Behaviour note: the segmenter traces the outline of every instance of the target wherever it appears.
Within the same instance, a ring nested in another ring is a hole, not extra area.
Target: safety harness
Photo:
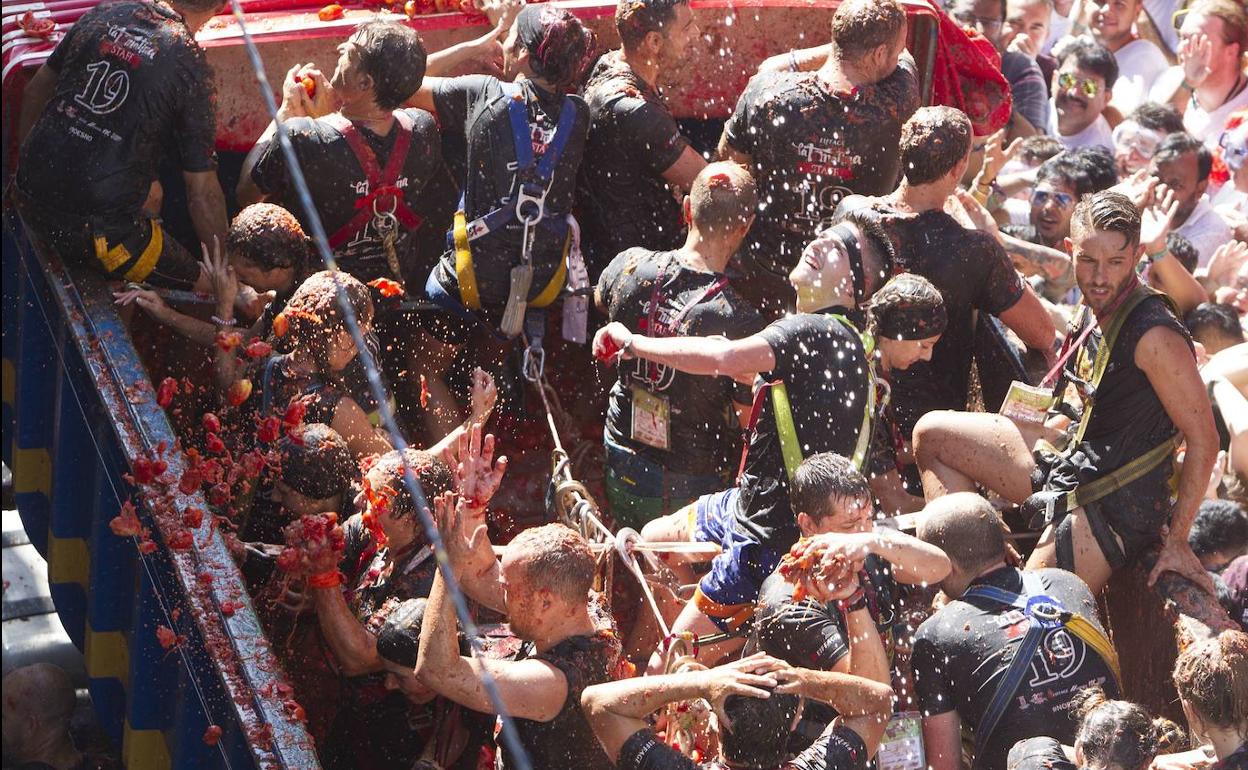
[[[472,242],[497,230],[518,223],[523,227],[521,266],[531,269],[533,240],[539,225],[560,236],[569,232],[566,218],[547,215],[545,204],[559,161],[571,138],[578,111],[571,97],[565,95],[555,132],[540,160],[535,158],[532,145],[532,129],[529,119],[528,102],[519,83],[500,83],[503,93],[506,98],[516,161],[515,175],[510,194],[488,213],[469,222],[466,218],[465,195],[461,196],[452,229],[448,234],[448,248],[454,251],[456,276],[463,305],[472,310],[481,310],[481,305],[471,251]],[[543,308],[555,301],[563,287],[567,273],[567,254],[572,242],[569,234],[565,241],[563,257],[550,281],[527,306],[533,308]]]
[[[352,122],[337,112],[323,119],[331,125],[344,137],[364,176],[364,192],[355,202],[356,213],[349,221],[329,236],[329,246],[335,250],[363,231],[371,221],[385,249],[388,266],[395,279],[402,283],[403,277],[395,248],[400,225],[408,231],[418,229],[423,220],[407,204],[404,190],[397,183],[403,171],[413,137],[414,120],[406,113],[398,109],[392,113],[395,121],[396,138],[383,170],[375,153]]]
[[[745,469],[749,450],[750,438],[756,429],[764,400],[769,395],[786,474],[790,481],[804,458],[793,417],[786,384],[781,380],[762,383],[754,395],[737,477],[739,483]],[[878,408],[882,409],[887,402],[887,388],[883,399],[877,398],[877,378],[872,360],[875,344],[871,335],[862,333],[845,315],[833,314],[831,316],[852,331],[862,340],[868,364],[868,392],[860,428],[851,461],[856,469],[864,472],[873,437],[873,422]]]
[[[1007,609],[1021,611],[1030,624],[1020,642],[1008,667],[975,730],[975,752],[977,758],[981,756],[990,738],[1023,682],[1037,653],[1045,655],[1042,644],[1051,631],[1064,628],[1080,639],[1109,666],[1118,684],[1122,681],[1116,649],[1102,631],[1083,617],[1068,610],[1056,599],[1045,594],[1045,587],[1039,573],[1023,571],[1022,576],[1024,593],[1018,594],[990,585],[974,585],[960,598],[964,601],[979,599],[994,602]]]
[[[1070,512],[1098,501],[1140,479],[1170,457],[1181,440],[1178,433],[1109,473],[1069,490],[1041,491],[1030,497],[1023,505],[1023,513],[1031,515],[1031,528],[1039,530],[1061,520]],[[1087,383],[1083,412],[1076,430],[1067,447],[1076,447],[1082,442],[1096,404],[1096,393],[1107,368],[1117,338],[1127,319],[1140,303],[1152,296],[1167,296],[1140,283],[1128,292],[1111,318],[1092,363],[1091,375]],[[1061,367],[1072,353],[1078,353],[1080,361],[1086,366],[1086,350],[1083,343],[1097,323],[1085,306],[1082,332],[1058,360]],[[1061,394],[1069,377],[1065,369],[1054,393]],[[1073,557],[1073,550],[1063,545],[1059,536],[1059,558],[1068,553]],[[1052,445],[1042,442],[1042,451],[1060,454]],[[1076,338],[1073,333],[1068,336],[1068,341]]]

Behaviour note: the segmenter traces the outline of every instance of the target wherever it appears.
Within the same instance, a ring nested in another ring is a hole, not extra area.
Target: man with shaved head
[[[606,487],[612,515],[618,525],[640,528],[653,519],[670,513],[702,495],[720,490],[727,486],[734,444],[750,407],[750,389],[726,376],[696,376],[638,359],[619,363],[617,380],[611,391],[605,425]],[[609,319],[651,336],[722,336],[733,340],[750,336],[763,328],[763,320],[729,282],[724,270],[753,222],[758,199],[754,181],[747,169],[732,162],[712,163],[696,176],[682,206],[690,229],[681,248],[665,252],[631,247],[615,257],[603,272],[596,290],[596,303]]]
[[[953,770],[961,766],[961,727],[964,722],[975,732],[976,753],[973,770],[1004,767],[1008,751],[1017,740],[1044,735],[1073,745],[1077,722],[1071,715],[1070,703],[1079,690],[1100,685],[1111,698],[1119,697],[1116,656],[1097,618],[1095,600],[1085,584],[1075,574],[1053,568],[1023,572],[1009,565],[1003,524],[995,509],[982,496],[967,492],[948,495],[926,506],[917,534],[920,539],[945,551],[953,568],[939,585],[950,601],[916,629],[912,661],[928,763],[933,770]],[[1016,604],[1001,600],[1013,596]]]
[[[57,770],[84,770],[97,767],[75,747],[69,732],[69,723],[76,704],[74,687],[68,674],[58,666],[48,663],[38,663],[17,668],[3,677],[3,758],[5,767],[38,768],[53,768]]]

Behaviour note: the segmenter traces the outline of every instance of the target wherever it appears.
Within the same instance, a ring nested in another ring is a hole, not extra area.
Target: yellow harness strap
[[[459,287],[461,301],[469,310],[481,310],[481,305],[467,230],[466,214],[461,210],[455,213],[453,223],[453,236],[457,282]],[[540,308],[548,306],[556,300],[565,283],[567,272],[567,259],[572,243],[572,237],[570,232],[565,242],[563,254],[556,271],[547,286],[527,305],[532,308]]]
[[[154,269],[163,250],[163,230],[159,222],[152,220],[150,237],[146,246],[135,263],[124,275],[125,280],[139,282],[145,280]],[[121,242],[109,250],[105,237],[101,235],[94,235],[93,240],[95,255],[107,273],[112,274],[132,259],[132,253]]]

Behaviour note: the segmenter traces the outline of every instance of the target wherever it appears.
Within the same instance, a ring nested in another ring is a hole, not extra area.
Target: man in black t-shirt
[[[817,232],[830,223],[841,198],[852,193],[881,196],[895,186],[901,167],[896,148],[902,125],[920,104],[918,82],[913,61],[908,56],[898,62],[906,46],[906,12],[893,0],[851,0],[838,6],[833,18],[831,51],[817,72],[761,73],[750,82],[725,126],[719,147],[720,155],[751,167],[760,189],[760,214],[751,230],[741,257],[748,279],[741,285],[767,318],[774,319],[794,304],[786,277]]]
[[[607,493],[615,523],[639,529],[655,517],[666,515],[699,496],[725,488],[737,429],[750,402],[749,390],[726,376],[693,376],[668,367],[637,360],[620,363],[618,377],[610,393],[604,436],[607,454]],[[698,175],[683,206],[692,224],[683,248],[665,253],[632,248],[617,256],[602,274],[596,292],[598,305],[610,320],[653,336],[720,336],[738,340],[759,331],[764,326],[756,311],[738,295],[723,272],[752,222],[758,195],[747,170],[733,163],[715,163]]]
[[[971,123],[963,112],[949,107],[926,107],[917,111],[903,127],[900,152],[906,175],[898,189],[889,196],[874,199],[850,198],[840,208],[876,218],[892,239],[896,254],[894,268],[917,273],[932,282],[945,297],[948,325],[929,360],[898,373],[893,380],[893,408],[902,439],[909,440],[915,423],[923,414],[936,409],[964,409],[967,403],[974,350],[976,313],[996,316],[1029,347],[1049,352],[1057,335],[1051,318],[1033,292],[1023,284],[1004,250],[989,233],[964,228],[943,210],[944,203],[955,191],[969,161],[972,139]]]
[[[1215,460],[1219,442],[1206,389],[1198,373],[1190,339],[1164,296],[1138,283],[1135,269],[1145,251],[1165,247],[1165,227],[1159,218],[1143,218],[1129,199],[1118,193],[1102,190],[1076,205],[1068,244],[1074,257],[1076,278],[1087,309],[1068,339],[1055,391],[1061,403],[1029,420],[997,415],[945,412],[930,413],[915,429],[915,451],[928,500],[950,492],[974,490],[979,483],[1018,505],[1044,535],[1028,563],[1031,568],[1055,566],[1076,572],[1093,590],[1100,591],[1114,571],[1135,562],[1147,551],[1160,544],[1160,557],[1150,573],[1150,586],[1166,571],[1173,571],[1213,594],[1213,585],[1187,540]],[[1187,446],[1174,499],[1172,495],[1173,451],[1179,434]],[[1064,404],[1068,384],[1079,397]]]
[[[866,478],[845,458],[827,452],[806,458],[794,475],[789,493],[802,535],[812,541],[810,547],[843,555],[850,560],[863,563],[857,578],[865,594],[867,608],[883,640],[890,664],[893,652],[893,633],[900,601],[898,583],[924,586],[940,582],[949,572],[949,559],[937,548],[896,530],[873,527],[871,495]],[[795,599],[795,585],[777,570],[764,582],[757,604],[747,653],[757,650],[802,667],[827,671],[848,672],[850,643],[845,618],[838,605],[808,596]],[[819,704],[807,707],[789,743],[791,750],[802,750],[821,734],[837,713]]]
[[[767,770],[863,770],[877,751],[891,708],[892,699],[886,655],[855,577],[841,585],[812,585],[822,599],[838,605],[846,620],[853,649],[850,674],[794,667],[760,653],[713,669],[627,679],[586,688],[581,701],[596,737],[621,770],[730,770],[734,768],[763,768]],[[720,716],[720,758],[698,765],[661,741],[645,719],[668,703],[706,697]],[[835,708],[845,718],[825,730],[811,746],[790,760],[785,741],[777,738],[791,732],[805,706],[812,700]]]
[[[466,155],[462,160],[468,177],[458,180],[463,194],[441,257],[424,283],[425,295],[441,309],[427,318],[417,347],[422,351],[413,371],[427,380],[432,411],[444,413],[442,433],[452,428],[457,408],[444,380],[458,350],[480,330],[516,338],[527,315],[544,328],[544,317],[529,312],[550,306],[558,297],[579,254],[570,221],[577,173],[584,151],[590,112],[582,99],[569,93],[576,87],[592,49],[592,34],[570,12],[544,4],[523,7],[502,44],[504,80],[482,75],[426,79],[408,104],[434,112],[442,131],[463,139]]]
[[[680,72],[687,58],[687,49],[700,32],[687,0],[620,0],[614,16],[622,47],[601,57],[595,66],[583,93],[592,115],[586,147],[587,162],[582,164],[578,188],[585,252],[591,280],[623,249],[635,247],[659,250],[676,249],[685,239],[681,207],[674,190],[688,192],[695,177],[707,163],[682,135],[656,86],[659,75]]]
[[[206,244],[224,240],[227,228],[226,203],[215,171],[215,96],[212,73],[193,34],[222,8],[221,0],[176,0],[168,3],[142,0],[111,3],[94,7],[76,21],[25,90],[18,132],[23,141],[16,179],[16,198],[24,223],[71,264],[88,263],[113,278],[207,292],[211,288],[196,259],[162,229],[157,213],[145,210],[165,147],[172,142],[187,187],[188,207],[197,237]]]
[[[421,242],[439,249],[443,229],[450,223],[449,205],[436,205],[424,191],[431,185],[444,198],[453,195],[445,182],[437,127],[431,115],[420,109],[399,109],[420,86],[426,69],[426,51],[414,29],[397,22],[370,22],[362,25],[339,48],[340,57],[329,81],[311,65],[294,65],[283,81],[283,101],[277,116],[287,131],[340,268],[366,283],[382,277],[404,283],[410,289],[421,285],[437,252],[420,261]],[[271,200],[298,214],[308,231],[279,142],[273,141],[277,127],[272,122],[246,158],[238,190],[240,201]],[[392,249],[385,244],[390,231],[394,234]],[[313,83],[311,96],[304,81]]]
[[[1001,518],[986,500],[970,492],[945,497],[927,507],[918,532],[920,538],[946,552],[953,570],[939,585],[952,600],[924,622],[915,633],[911,663],[922,719],[927,764],[934,770],[951,770],[961,766],[961,725],[988,734],[975,734],[978,751],[972,770],[1003,767],[1010,748],[1021,739],[1044,735],[1072,745],[1078,724],[1070,709],[1077,692],[1094,685],[1103,688],[1110,698],[1120,697],[1116,657],[1097,618],[1095,600],[1087,586],[1072,573],[1048,568],[1026,574],[1006,565],[1006,545]],[[1029,599],[1026,611],[982,595],[987,591],[999,591]],[[1032,632],[1040,634],[1031,657],[1014,667],[1013,661]],[[1040,612],[1046,602],[1063,612],[1051,626]],[[998,696],[1000,681],[1017,671],[1014,690]],[[984,725],[992,703],[1001,702],[993,730]],[[1038,584],[1045,598],[1026,588]]]
[[[787,495],[791,456],[830,451],[866,462],[874,404],[869,364],[859,329],[863,321],[859,304],[877,288],[887,256],[858,226],[844,222],[828,235],[842,245],[828,249],[829,267],[822,272],[794,271],[799,281],[823,286],[820,292],[798,291],[812,302],[806,312],[776,321],[755,335],[739,340],[696,337],[661,338],[636,334],[620,323],[609,323],[595,337],[594,352],[600,358],[636,358],[696,375],[727,375],[738,379],[763,373],[763,382],[783,384],[783,391],[762,387],[756,397],[757,415],[739,487],[698,499],[698,522],[714,522],[716,532],[700,538],[720,542],[725,548],[675,623],[674,630],[704,634],[736,628],[748,618],[761,585],[800,533]],[[796,446],[786,451],[776,424],[775,401],[780,398],[789,408]],[[699,654],[709,660],[725,651],[724,645],[708,645]],[[859,255],[858,267],[851,266],[850,251]],[[650,665],[660,665],[656,654]]]

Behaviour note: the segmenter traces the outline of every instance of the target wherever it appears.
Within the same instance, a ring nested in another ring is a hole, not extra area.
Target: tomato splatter
[[[215,433],[209,433],[206,438],[205,447],[208,452],[215,454],[221,454],[225,452],[225,446],[223,440]]]
[[[230,352],[242,344],[243,338],[241,332],[235,331],[222,331],[217,334],[215,340],[217,346],[222,350],[226,352]]]
[[[122,504],[120,513],[110,521],[110,529],[115,535],[125,537],[133,537],[145,534],[145,530],[137,516],[136,509],[130,501],[126,501]]]
[[[378,290],[382,297],[387,298],[402,296],[404,292],[402,285],[395,281],[387,278],[378,278],[368,283],[369,286]]]
[[[209,746],[216,746],[222,735],[222,728],[215,724],[211,724],[206,729],[202,737],[203,743]]]
[[[163,408],[168,408],[172,402],[174,397],[178,392],[178,384],[176,379],[172,377],[166,377],[161,382],[157,391],[157,404]]]
[[[49,37],[55,30],[56,24],[53,19],[46,17],[36,17],[33,11],[28,11],[20,18],[19,25],[24,32],[35,37]]]
[[[279,313],[273,318],[272,328],[273,334],[277,337],[284,337],[289,329],[289,321],[287,317],[284,313]]]
[[[428,385],[426,376],[422,374],[420,377],[420,402],[422,409],[427,408],[429,397]]]
[[[239,379],[231,385],[227,393],[227,400],[230,405],[235,407],[239,406],[247,400],[251,394],[252,390],[252,383],[247,379]]]
[[[326,22],[343,18],[344,14],[344,10],[341,5],[334,3],[321,8],[317,13],[319,20]]]
[[[258,338],[254,338],[246,345],[245,352],[248,358],[255,359],[266,357],[272,353],[272,347],[266,342]]]

